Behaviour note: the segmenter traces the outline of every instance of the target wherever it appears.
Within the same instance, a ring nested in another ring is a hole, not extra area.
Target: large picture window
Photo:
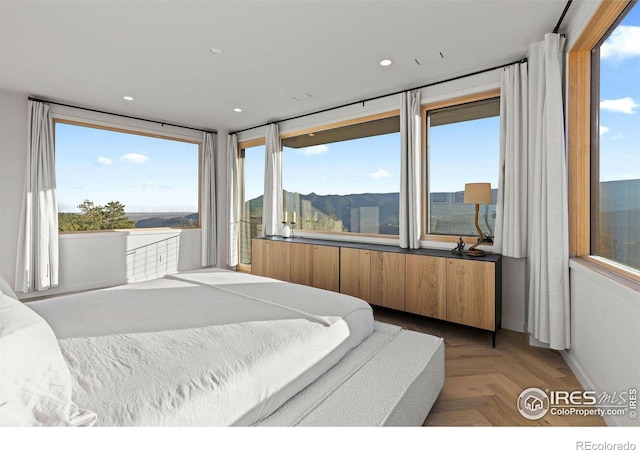
[[[483,182],[492,184],[492,205],[481,205],[479,213],[479,224],[484,233],[492,237],[495,226],[497,189],[498,185],[500,132],[500,108],[499,97],[492,97],[471,101],[463,101],[442,107],[432,106],[425,109],[426,146],[424,159],[426,168],[426,189],[425,233],[432,238],[439,236],[478,236],[474,222],[475,205],[463,203],[465,184]]]
[[[241,181],[240,186],[240,202],[239,251],[239,262],[241,266],[251,264],[252,238],[263,234],[263,208],[265,164],[265,151],[264,138],[256,141],[247,142],[239,144],[239,177]]]
[[[591,184],[591,254],[608,259],[635,269],[640,269],[640,85],[640,5],[636,4],[624,12],[593,49],[591,62],[592,80]]]
[[[196,142],[147,135],[121,130],[108,129],[76,123],[55,121],[56,175],[60,231],[84,231],[132,228],[171,227],[187,228],[199,226],[199,204],[200,144]]]
[[[383,117],[365,118],[357,123],[336,126],[328,129],[283,138],[283,173],[284,209],[291,213],[296,212],[296,222],[293,228],[312,232],[361,234],[391,236],[399,236],[400,143],[399,118],[396,112]]]

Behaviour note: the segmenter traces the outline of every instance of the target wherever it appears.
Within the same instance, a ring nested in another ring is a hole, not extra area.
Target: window
[[[239,245],[239,263],[241,265],[251,265],[252,238],[263,234],[263,212],[265,157],[265,150],[264,139],[258,140],[239,144],[239,174],[241,190],[239,194],[240,202]]]
[[[200,145],[196,142],[153,136],[121,130],[101,128],[95,126],[56,120],[55,125],[56,175],[60,231],[83,231],[128,228],[171,227],[187,228],[199,226],[199,175]]]
[[[335,125],[327,129],[287,136],[283,140],[283,173],[284,209],[289,212],[296,212],[296,223],[293,228],[312,232],[365,234],[389,236],[399,236],[400,141],[398,112],[365,118],[354,123]]]
[[[493,201],[491,205],[480,205],[479,226],[485,234],[492,236],[495,228],[496,203],[499,167],[500,122],[500,103],[495,91],[470,98],[454,100],[444,105],[433,105],[425,108],[424,112],[427,144],[424,152],[426,187],[425,191],[428,201],[423,202],[426,206],[424,232],[432,239],[439,235],[450,236],[477,236],[475,225],[475,205],[463,203],[465,183],[490,182],[492,186]]]
[[[628,9],[619,17],[593,49],[591,63],[592,79],[591,106],[592,123],[591,138],[591,207],[592,211],[590,253],[635,269],[640,269],[640,123],[640,83],[640,6],[636,5]]]

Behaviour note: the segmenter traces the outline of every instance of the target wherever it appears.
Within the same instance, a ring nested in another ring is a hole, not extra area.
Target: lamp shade
[[[492,200],[491,183],[465,183],[465,189],[463,203],[468,204],[491,204]]]

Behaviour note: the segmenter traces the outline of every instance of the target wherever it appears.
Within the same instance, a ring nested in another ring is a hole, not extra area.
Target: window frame
[[[245,200],[244,197],[244,186],[245,180],[244,165],[245,149],[266,145],[266,138],[262,137],[245,141],[238,142],[238,180],[239,178],[238,186],[239,190],[238,195],[238,207],[241,215]],[[252,264],[245,264],[240,262],[240,258],[238,258],[238,263],[236,267],[237,271],[242,272],[251,273]],[[240,233],[242,228],[238,227],[238,240],[237,247],[238,255],[240,256],[242,241]]]
[[[64,231],[59,231],[59,234],[73,234],[96,233],[118,232],[122,231],[133,232],[143,232],[151,230],[173,229],[178,230],[199,230],[202,228],[201,223],[202,199],[202,174],[203,142],[192,139],[184,138],[147,131],[138,130],[131,128],[120,127],[100,124],[94,122],[63,118],[53,116],[53,123],[54,142],[56,142],[55,132],[57,123],[107,131],[123,133],[187,143],[198,145],[198,224],[194,227],[160,227],[102,230]]]
[[[592,164],[598,153],[599,136],[595,133],[598,127],[598,118],[593,115],[594,102],[600,102],[594,97],[598,90],[594,85],[598,81],[593,74],[594,66],[593,51],[623,18],[624,13],[636,3],[631,0],[603,1],[568,53],[568,98],[567,131],[569,183],[569,258],[579,258],[583,264],[600,273],[635,290],[640,292],[640,271],[628,267],[591,253],[592,237],[591,225],[595,217],[593,193],[594,183],[599,182],[598,173],[599,160]]]
[[[501,94],[500,88],[493,89],[431,103],[426,104],[421,106],[422,140],[422,156],[421,154],[422,174],[421,205],[422,211],[421,240],[426,241],[452,243],[457,243],[461,236],[465,244],[474,244],[478,241],[478,236],[467,236],[436,234],[429,233],[429,219],[430,215],[429,204],[429,197],[430,195],[428,183],[428,135],[427,118],[430,111],[441,109],[453,106],[457,106],[478,101],[500,98]],[[493,244],[489,242],[485,242],[481,245],[492,246]]]
[[[335,122],[299,130],[281,133],[279,137],[281,141],[287,138],[323,131],[329,130],[372,121],[393,117],[400,117],[400,109],[394,109],[388,111],[351,119]],[[305,230],[295,228],[295,234],[303,235],[308,234],[314,237],[330,236],[334,237],[338,236],[360,238],[372,238],[399,241],[399,236],[395,235],[367,233],[343,232],[312,230]],[[398,157],[401,157],[401,149],[398,147]],[[400,185],[398,185],[398,193],[400,190]]]

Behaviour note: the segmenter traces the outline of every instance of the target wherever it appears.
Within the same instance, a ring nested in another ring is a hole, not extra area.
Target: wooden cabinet
[[[469,257],[453,255],[448,251],[423,249],[407,251],[395,249],[391,251],[383,246],[351,244],[305,239],[258,238],[253,240],[252,251],[252,273],[264,276],[339,292],[361,298],[372,304],[492,331],[495,345],[495,331],[500,327],[501,305],[501,258],[498,254],[475,259]]]
[[[371,277],[371,264],[370,251],[365,249],[359,249],[342,247],[340,250],[340,292],[349,295],[370,301],[371,297],[370,295],[371,289],[370,281]]]
[[[496,327],[496,283],[495,264],[488,262],[457,259],[447,259],[446,297],[447,311],[446,320],[487,330],[495,331]]]
[[[406,291],[405,274],[405,254],[380,251],[371,251],[370,256],[370,298],[369,302],[373,304],[399,310],[405,310],[405,295]]]
[[[406,255],[406,311],[417,314],[431,317],[439,319],[447,320],[447,258],[418,255]]]
[[[254,240],[252,243],[252,273],[258,275],[277,279],[285,281],[290,281],[291,249],[288,243],[266,240]]]
[[[254,239],[252,246],[252,273],[258,275],[339,292],[339,248],[326,246],[304,244],[262,239]]]

